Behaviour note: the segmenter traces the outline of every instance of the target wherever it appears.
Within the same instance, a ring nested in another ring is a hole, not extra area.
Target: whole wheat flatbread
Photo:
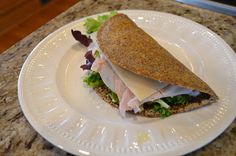
[[[212,96],[212,98],[217,99],[217,97],[213,90],[203,81],[186,67],[166,50],[158,44],[158,42],[140,28],[130,19],[125,14],[119,14],[112,17],[103,24],[99,30],[97,34],[97,40],[100,48],[112,63],[117,65],[124,69],[128,70],[142,76],[152,79],[157,80],[168,83],[174,85],[182,86],[186,88],[197,90],[208,94]]]

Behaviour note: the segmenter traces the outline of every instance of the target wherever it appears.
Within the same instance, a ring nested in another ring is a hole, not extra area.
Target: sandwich
[[[86,84],[94,89],[99,96],[109,104],[118,109],[122,117],[125,117],[127,113],[149,117],[167,117],[173,114],[185,112],[216,102],[218,98],[214,91],[208,85],[173,56],[148,34],[134,23],[127,15],[115,12],[113,12],[108,15],[98,16],[98,19],[88,18],[84,25],[87,31],[87,35],[82,34],[81,32],[72,30],[73,37],[88,48],[85,54],[85,64],[81,65],[81,68],[86,71],[86,75],[83,80]]]

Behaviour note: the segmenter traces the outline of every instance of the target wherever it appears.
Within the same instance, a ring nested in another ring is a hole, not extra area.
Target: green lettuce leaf
[[[160,117],[163,118],[170,116],[172,113],[168,106],[171,105],[176,105],[187,104],[193,97],[193,96],[185,94],[181,95],[179,95],[172,97],[168,97],[162,98],[158,100],[153,101],[151,104],[153,104],[153,108],[151,109],[155,112],[159,112],[160,113]]]
[[[92,18],[87,18],[84,25],[86,28],[88,34],[95,32],[98,30],[101,24],[100,22]]]
[[[84,82],[89,86],[94,88],[99,87],[104,85],[104,84],[101,78],[99,73],[97,72],[92,71],[90,72],[89,73],[84,79],[83,82]]]
[[[99,29],[102,24],[103,23],[111,17],[117,14],[117,11],[114,11],[110,12],[110,14],[106,15],[97,16],[99,17],[97,19],[91,18],[87,18],[84,25],[86,28],[87,33],[89,34],[95,32]]]
[[[117,103],[118,105],[119,101],[117,94],[111,91],[108,95],[109,95],[110,99],[111,98],[113,103]]]
[[[193,97],[193,96],[185,94],[181,95],[180,95],[172,97],[166,97],[161,99],[167,103],[167,104],[171,105],[172,103],[172,105],[175,104],[187,104]]]
[[[97,49],[94,54],[95,59],[96,58],[99,58],[100,57],[100,53]]]
[[[154,104],[153,111],[155,112],[159,112],[161,118],[164,118],[170,116],[172,113],[170,109],[163,107],[158,103],[157,102]]]

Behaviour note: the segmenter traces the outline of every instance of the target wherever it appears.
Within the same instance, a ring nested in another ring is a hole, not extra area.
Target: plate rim
[[[101,13],[95,14],[78,19],[74,21],[68,23],[57,29],[48,35],[35,46],[28,56],[23,65],[20,72],[17,85],[17,91],[19,102],[19,104],[27,120],[37,133],[39,133],[45,139],[57,147],[69,153],[71,153],[77,155],[78,153],[79,152],[80,155],[88,155],[84,153],[83,152],[75,151],[71,147],[71,151],[68,150],[64,148],[60,145],[56,143],[55,143],[57,139],[56,138],[48,137],[51,135],[47,135],[41,128],[45,126],[41,125],[38,125],[36,120],[33,117],[33,116],[27,107],[27,105],[24,101],[23,92],[22,93],[23,85],[23,81],[25,70],[29,62],[33,57],[33,54],[37,52],[38,47],[39,47],[47,40],[48,40],[53,37],[57,34],[62,30],[63,30],[67,27],[75,25],[77,23],[83,22],[86,18],[92,17],[96,17],[103,14],[110,13],[108,12],[103,12]],[[131,9],[127,10],[118,10],[118,12],[129,14],[129,12],[149,12],[157,14],[164,14],[170,16],[175,16],[180,19],[185,21],[190,22],[213,34],[216,39],[223,43],[225,45],[225,49],[226,47],[228,51],[232,51],[228,54],[232,55],[232,62],[236,63],[236,59],[235,54],[232,48],[218,35],[214,32],[208,28],[196,22],[181,16],[175,15],[170,13],[162,12],[151,10],[142,10]],[[213,141],[215,139],[225,131],[234,120],[236,116],[234,116],[230,121],[228,118],[228,122],[223,125],[215,134],[218,134],[213,137],[207,141],[204,140],[198,141],[200,143],[193,145],[188,145],[192,147],[188,149],[184,151],[184,152],[179,149],[175,150],[174,153],[178,155],[181,154],[186,154],[194,151],[199,149]],[[167,154],[167,155],[172,154],[170,150]],[[92,154],[99,155],[99,154],[92,153]]]

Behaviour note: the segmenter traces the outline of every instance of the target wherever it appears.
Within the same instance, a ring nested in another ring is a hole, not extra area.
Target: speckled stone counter
[[[236,51],[236,18],[184,5],[171,0],[104,0],[81,0],[74,6],[54,19],[37,30],[21,41],[17,43],[1,55],[0,56],[0,155],[38,155],[48,155],[52,156],[59,155],[71,155],[54,146],[41,137],[29,124],[23,114],[20,108],[17,96],[17,81],[22,64],[35,46],[44,38],[58,28],[70,22],[85,16],[112,10],[129,9],[143,9],[167,12],[185,17],[206,26],[218,34]],[[188,155],[225,155],[236,155],[236,121],[234,121],[220,136],[204,147]]]

